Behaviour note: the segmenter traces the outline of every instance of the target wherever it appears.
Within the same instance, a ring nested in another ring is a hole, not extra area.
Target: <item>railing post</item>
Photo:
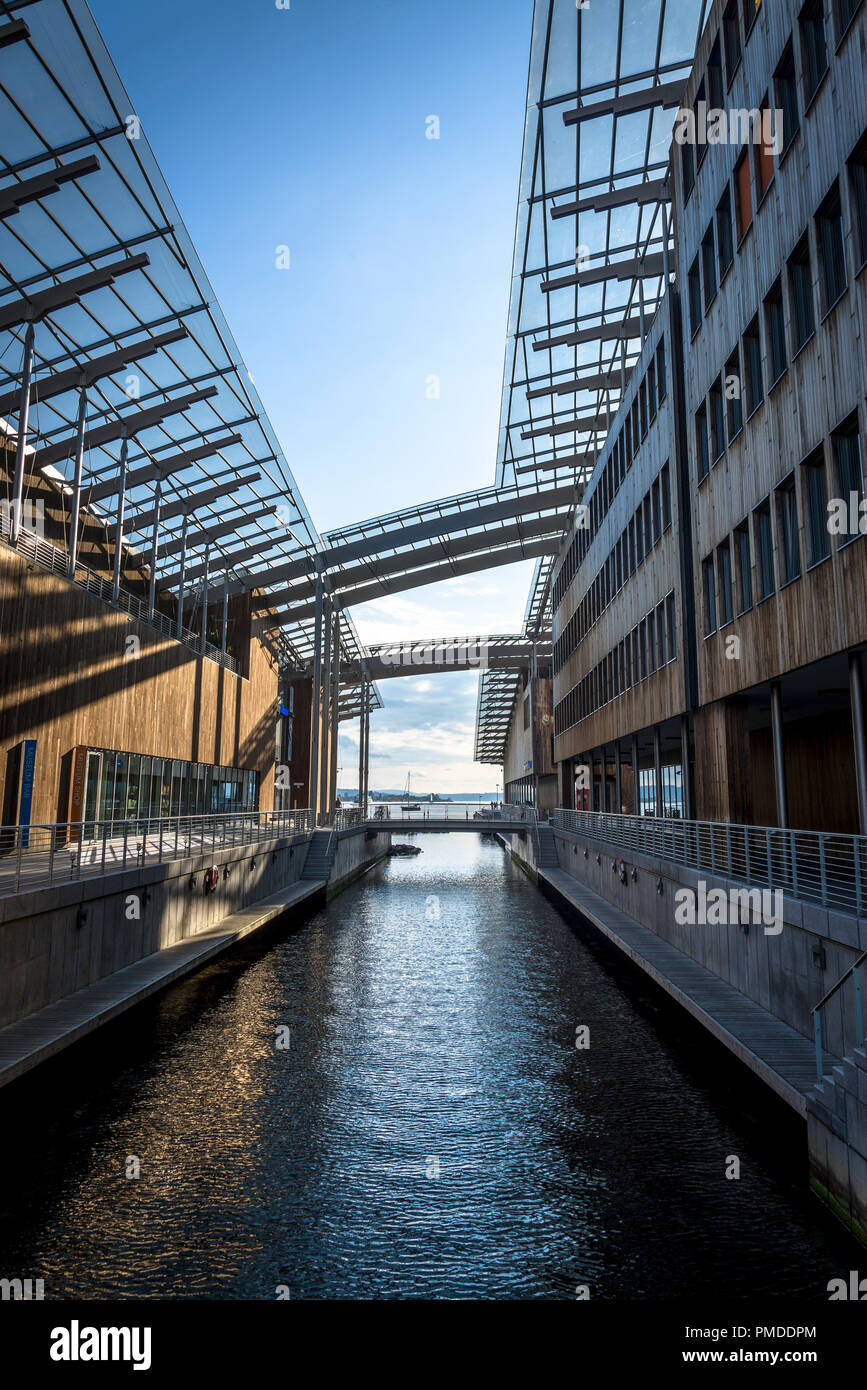
[[[124,827],[123,850],[123,858],[122,867],[124,871],[126,867],[127,855],[128,838],[129,824],[128,820],[124,820]]]
[[[710,840],[711,862],[711,870],[714,874],[716,871],[715,839],[714,832],[714,823],[710,822]]]
[[[732,878],[732,856],[731,833],[731,823],[726,821],[726,845],[727,867],[727,877]]]
[[[158,863],[162,863],[163,847],[163,837],[164,829],[163,818],[160,817],[159,826]]]
[[[825,849],[825,836],[820,833],[819,838],[819,845],[820,853],[819,857],[820,867],[821,902],[823,906],[827,907],[827,879]]]
[[[819,1010],[817,1009],[814,1014],[814,1030],[816,1061],[817,1074],[818,1084],[821,1085],[823,1081],[823,1064],[822,1041],[821,1022]]]
[[[863,915],[862,910],[863,903],[862,890],[861,861],[861,841],[860,837],[853,837],[853,849],[854,869],[856,896],[856,903],[857,913],[859,917]]]
[[[18,848],[17,849],[15,888],[16,894],[20,889],[21,867],[23,848],[23,837],[20,826],[17,833]]]

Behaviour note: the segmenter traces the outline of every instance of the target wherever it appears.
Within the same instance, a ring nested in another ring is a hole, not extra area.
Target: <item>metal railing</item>
[[[217,664],[240,675],[240,663],[236,658],[206,641],[203,646],[200,636],[182,626],[179,639],[176,621],[156,610],[149,615],[148,605],[124,589],[120,589],[116,603],[113,596],[112,582],[78,562],[75,567],[74,583],[106,604],[128,613],[138,621],[198,652]],[[69,555],[30,530],[21,528],[15,550],[47,571],[68,577]],[[0,508],[0,536],[8,542],[11,526],[8,509]]]
[[[241,812],[221,814],[137,819],[123,822],[98,820],[40,825],[0,827],[0,897],[166,861],[274,839],[312,828],[309,809],[273,812]]]
[[[483,822],[512,822],[519,820],[535,825],[535,811],[533,807],[483,802],[443,802],[420,803],[417,810],[406,809],[395,803],[373,802],[368,804],[366,817],[360,808],[354,805],[343,807],[335,811],[330,822],[339,830],[364,823],[374,826],[386,821],[415,822],[423,823],[427,821]]]
[[[851,1018],[842,999],[840,1014],[835,1022],[840,1036],[835,1045],[840,1056],[845,1056],[852,1045],[863,1048],[865,1041],[862,996],[859,969],[867,958],[867,950],[860,955],[816,1005],[812,1009],[816,1058],[817,1079],[820,1086],[825,1076],[823,1041],[822,1011],[851,976],[853,984],[853,1012]]]
[[[672,860],[688,867],[764,888],[781,890],[789,896],[846,913],[863,915],[867,890],[867,837],[822,832],[666,818],[646,817],[558,809],[551,822],[561,829],[571,830],[650,857]]]

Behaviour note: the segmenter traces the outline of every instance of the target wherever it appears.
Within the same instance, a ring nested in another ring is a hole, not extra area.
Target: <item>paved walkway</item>
[[[228,916],[213,927],[175,945],[163,949],[0,1030],[0,1088],[163,987],[197,968],[256,930],[325,888],[325,881],[304,881],[291,885]]]
[[[806,1097],[816,1086],[815,1050],[812,1042],[733,987],[609,903],[561,869],[542,868],[537,875],[623,951],[803,1117],[806,1113]],[[826,1072],[840,1060],[826,1053]]]

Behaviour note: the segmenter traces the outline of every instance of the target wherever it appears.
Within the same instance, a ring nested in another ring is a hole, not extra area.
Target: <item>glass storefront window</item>
[[[97,823],[122,826],[125,821],[144,821],[183,815],[223,814],[256,809],[258,798],[258,772],[100,749],[87,749],[83,820],[91,825],[93,834]]]

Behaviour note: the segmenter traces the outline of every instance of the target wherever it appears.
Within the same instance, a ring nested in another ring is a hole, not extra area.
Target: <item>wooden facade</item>
[[[867,542],[863,534],[833,535],[827,525],[827,507],[857,472],[859,498],[863,497],[867,337],[867,234],[863,169],[867,136],[867,22],[864,7],[819,6],[820,29],[809,30],[795,1],[746,7],[714,2],[700,43],[681,109],[723,109],[731,131],[733,114],[779,107],[777,153],[768,154],[761,127],[734,118],[750,140],[672,148],[669,175],[674,233],[671,283],[634,368],[583,500],[597,492],[661,337],[666,339],[670,390],[633,457],[573,577],[560,586],[572,537],[564,537],[554,576],[555,711],[669,590],[675,594],[677,656],[636,682],[606,668],[589,699],[559,716],[555,746],[564,796],[572,797],[571,765],[609,762],[612,746],[627,758],[638,746],[640,767],[683,760],[697,818],[844,831],[867,831],[857,786],[853,721],[863,716],[850,686],[851,662],[867,645]],[[671,461],[671,525],[565,653],[561,639],[625,524],[665,459]],[[783,779],[773,760],[771,683],[782,711]],[[726,47],[722,17],[727,10],[738,24],[739,56]]]

